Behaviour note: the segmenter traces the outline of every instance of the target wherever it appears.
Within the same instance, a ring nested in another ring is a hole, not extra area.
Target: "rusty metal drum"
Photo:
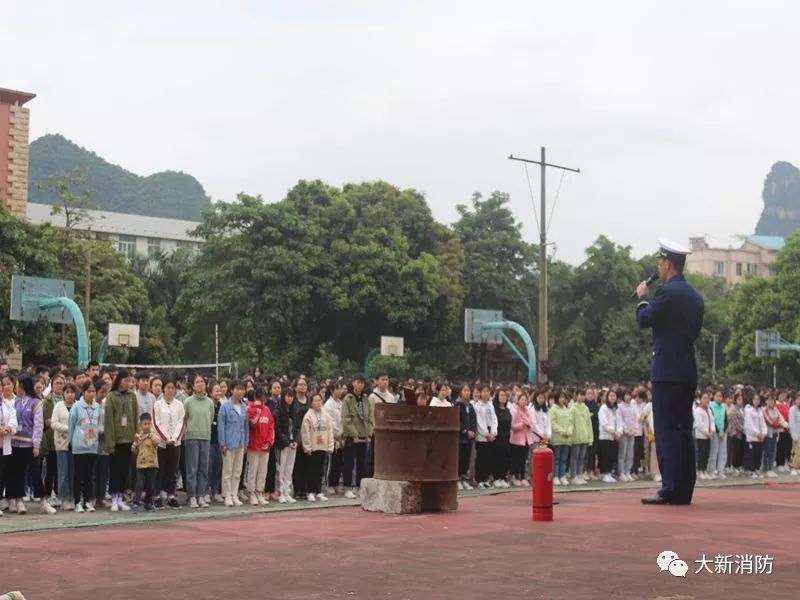
[[[374,478],[386,480],[421,482],[442,482],[458,480],[458,452],[460,421],[459,408],[434,407],[380,403],[375,405]]]

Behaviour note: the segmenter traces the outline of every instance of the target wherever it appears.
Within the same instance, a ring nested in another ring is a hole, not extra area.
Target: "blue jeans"
[[[574,479],[584,472],[588,445],[586,444],[571,445],[570,477]]]
[[[74,464],[72,453],[68,451],[56,451],[57,459],[58,489],[58,498],[63,501],[67,500],[72,501],[73,497]]]
[[[778,438],[778,434],[774,434],[765,438],[764,443],[764,448],[762,466],[762,471],[766,472],[769,471],[774,470]]]
[[[222,458],[220,447],[218,442],[211,442],[209,450],[209,466],[208,485],[209,493],[213,495],[220,492],[221,488]]]
[[[566,445],[554,445],[553,448],[554,454],[555,472],[554,476],[558,478],[565,477],[567,473],[567,468],[570,450],[570,446]]]
[[[210,440],[191,439],[182,441],[185,451],[186,479],[185,486],[188,498],[199,498],[207,493],[208,481]]]

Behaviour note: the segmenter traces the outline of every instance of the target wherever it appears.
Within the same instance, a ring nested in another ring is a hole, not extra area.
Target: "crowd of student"
[[[311,381],[302,376],[281,376],[208,379],[201,375],[174,377],[90,364],[86,371],[70,372],[64,369],[29,368],[17,376],[0,363],[2,394],[0,405],[0,509],[24,515],[32,498],[47,515],[58,509],[89,513],[101,507],[116,511],[181,507],[176,493],[183,488],[188,508],[207,508],[212,501],[234,506],[305,501],[325,502],[332,493],[356,499],[361,479],[372,474],[375,403],[411,402],[432,407],[457,406],[460,414],[459,455],[459,489],[521,487],[530,485],[530,447],[545,444],[554,450],[554,485],[585,485],[590,479],[610,483],[646,478],[660,480],[650,392],[647,385],[567,388],[471,383],[452,388],[447,382],[395,382],[382,372],[368,391],[365,379]],[[738,387],[731,389],[710,389],[698,391],[694,414],[698,477],[705,480],[730,476],[774,477],[783,470],[797,476],[800,465],[800,396],[784,391]]]

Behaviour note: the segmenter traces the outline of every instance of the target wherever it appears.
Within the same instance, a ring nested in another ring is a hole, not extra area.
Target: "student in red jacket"
[[[271,411],[264,403],[266,396],[264,388],[259,386],[254,393],[254,401],[247,408],[247,414],[249,426],[249,440],[247,448],[247,470],[245,487],[250,496],[249,503],[253,505],[268,505],[267,494],[264,492],[269,454],[274,443],[275,425]]]

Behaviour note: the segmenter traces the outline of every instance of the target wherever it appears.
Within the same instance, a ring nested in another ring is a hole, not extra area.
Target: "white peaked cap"
[[[659,238],[658,241],[661,253],[663,254],[667,253],[677,255],[686,255],[691,254],[691,249],[681,244],[679,244],[667,238]]]

